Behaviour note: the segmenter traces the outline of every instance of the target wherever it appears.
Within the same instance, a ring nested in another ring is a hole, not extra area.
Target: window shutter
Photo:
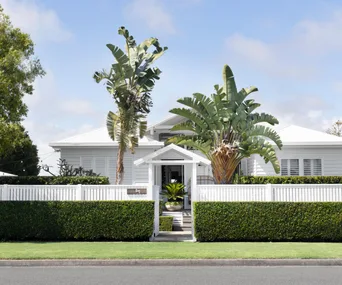
[[[304,176],[308,176],[311,175],[311,159],[304,159]]]
[[[297,159],[290,159],[290,175],[293,176],[298,176],[299,174],[299,160]]]
[[[311,176],[311,175],[315,176],[319,176],[322,175],[322,164],[321,159],[304,159],[304,175]]]
[[[104,157],[96,157],[95,160],[95,168],[94,172],[101,175],[102,176],[106,176],[106,158]]]
[[[287,176],[288,174],[288,159],[281,159],[281,176]]]
[[[322,175],[322,166],[321,159],[314,159],[312,160],[313,164],[312,162],[313,175],[318,176]]]

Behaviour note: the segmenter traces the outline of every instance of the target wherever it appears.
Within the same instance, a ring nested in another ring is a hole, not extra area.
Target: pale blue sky
[[[118,26],[126,26],[138,42],[149,37],[157,37],[163,46],[168,46],[169,50],[156,64],[163,72],[152,95],[154,106],[149,117],[149,124],[167,117],[169,108],[175,106],[178,98],[197,92],[210,94],[214,84],[221,83],[221,70],[224,64],[230,64],[235,74],[238,88],[256,85],[260,91],[253,96],[262,106],[262,110],[272,113],[284,124],[296,124],[321,130],[326,128],[333,122],[341,118],[342,92],[341,64],[342,60],[342,2],[338,0],[323,1],[311,0],[268,1],[180,0],[58,0],[0,0],[6,12],[11,16],[13,23],[32,35],[36,45],[36,52],[48,74],[36,83],[36,91],[27,101],[30,111],[25,124],[44,159],[51,150],[47,143],[105,125],[105,117],[108,111],[115,108],[113,102],[103,86],[95,83],[92,77],[94,71],[109,67],[113,60],[105,45],[109,42],[123,47],[123,38],[117,35]],[[53,156],[46,160],[51,164]]]

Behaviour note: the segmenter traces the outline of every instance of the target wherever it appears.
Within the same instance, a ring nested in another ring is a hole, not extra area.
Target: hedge
[[[342,242],[342,203],[334,202],[314,202],[310,203],[288,202],[195,202],[194,207],[194,221],[195,235],[198,241],[291,241],[314,242]]]
[[[51,241],[73,240],[88,241],[103,240],[120,241],[147,241],[153,232],[154,222],[154,201],[100,201],[35,201],[0,201],[0,240],[7,241],[19,241],[28,240]]]
[[[290,184],[338,184],[342,183],[342,176],[241,176],[234,178],[234,184]]]
[[[160,216],[159,219],[159,231],[172,231],[173,219],[173,217],[171,216]]]
[[[79,184],[83,184],[88,185],[92,184],[96,185],[105,184],[110,184],[108,177],[100,176],[0,176],[0,184],[6,184],[29,185],[65,185],[70,184],[74,185]]]

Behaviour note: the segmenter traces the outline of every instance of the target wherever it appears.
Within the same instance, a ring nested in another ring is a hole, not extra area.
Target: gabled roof
[[[172,150],[184,155],[192,159],[192,161],[198,163],[202,163],[206,165],[210,165],[211,163],[209,160],[188,150],[185,149],[174,144],[170,144],[152,153],[147,155],[144,157],[134,161],[134,164],[137,166],[142,164],[147,163],[152,160],[157,158],[163,154],[164,154]]]
[[[147,129],[148,130],[162,128],[166,126],[166,127],[170,127],[175,125],[186,120],[186,119],[178,115],[172,114],[172,115],[166,118],[159,122],[149,126]]]
[[[281,128],[274,128],[280,136],[283,143],[283,145],[306,145],[311,146],[318,145],[327,145],[325,146],[334,145],[342,145],[342,137],[337,136],[328,134],[324,132],[319,131],[302,127],[295,125],[291,125]]]
[[[59,141],[53,142],[49,144],[52,147],[56,147],[56,148],[60,147],[73,146],[109,146],[113,147],[118,146],[118,142],[112,141],[108,134],[106,126],[102,128],[96,129],[89,132],[73,136]],[[154,140],[145,136],[141,139],[139,139],[139,146],[163,146],[164,143]]]

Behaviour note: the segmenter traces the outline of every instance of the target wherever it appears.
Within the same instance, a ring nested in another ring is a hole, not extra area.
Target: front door
[[[169,183],[176,182],[185,184],[184,183],[184,166],[182,165],[163,165],[161,170],[162,178],[162,186],[163,186]]]

